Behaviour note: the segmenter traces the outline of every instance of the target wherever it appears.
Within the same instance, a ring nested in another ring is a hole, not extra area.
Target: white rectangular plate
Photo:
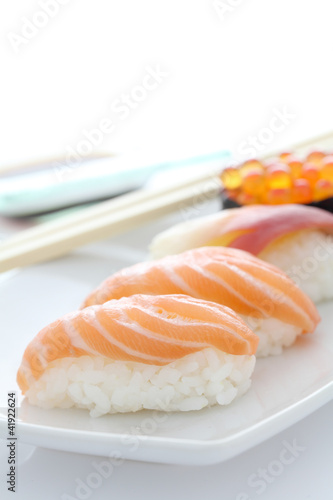
[[[127,459],[174,464],[200,465],[217,463],[232,457],[258,444],[301,419],[333,398],[333,312],[332,303],[322,304],[319,308],[323,320],[314,335],[304,336],[292,347],[284,351],[283,355],[258,360],[251,388],[247,394],[227,407],[214,407],[195,412],[175,413],[171,414],[147,411],[130,414],[109,415],[93,420],[85,410],[43,410],[31,406],[20,397],[15,377],[24,350],[27,344],[41,328],[61,315],[78,307],[87,293],[103,279],[117,269],[145,258],[147,243],[156,232],[177,219],[173,216],[122,236],[84,249],[63,259],[2,276],[0,283],[1,303],[1,331],[5,341],[0,355],[1,369],[0,386],[1,390],[0,437],[7,438],[7,419],[6,396],[8,391],[17,391],[18,408],[17,433],[19,441],[47,448],[104,456],[120,455]]]

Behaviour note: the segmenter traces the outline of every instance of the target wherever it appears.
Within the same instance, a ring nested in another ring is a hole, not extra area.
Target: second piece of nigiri
[[[83,307],[104,303],[111,299],[116,299],[141,293],[150,295],[167,294],[185,294],[198,298],[222,304],[234,310],[260,338],[257,356],[281,353],[283,346],[290,346],[298,335],[314,331],[320,319],[317,309],[309,298],[282,271],[244,251],[220,247],[203,247],[155,261],[141,263],[125,269],[109,277],[95,290],[91,293],[84,303]]]
[[[202,246],[222,246],[241,249],[249,252],[279,267],[292,278],[295,283],[316,302],[333,298],[333,214],[315,207],[292,204],[273,206],[256,205],[230,209],[182,223],[174,226],[155,237],[150,247],[153,258],[158,258]]]

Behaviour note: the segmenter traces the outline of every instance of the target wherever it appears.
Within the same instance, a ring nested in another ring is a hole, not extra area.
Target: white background
[[[109,151],[174,147],[178,144],[191,148],[202,145],[203,149],[237,148],[250,135],[256,135],[272,118],[274,108],[287,108],[295,117],[285,129],[275,135],[270,147],[277,147],[331,128],[332,102],[332,2],[328,0],[279,0],[228,0],[237,5],[220,17],[212,0],[117,0],[64,0],[55,16],[46,20],[46,26],[37,29],[32,39],[17,44],[17,52],[9,38],[21,35],[27,19],[31,22],[41,10],[40,3],[47,0],[18,0],[1,3],[0,12],[1,89],[0,98],[0,164],[5,165],[65,153],[69,146],[74,147],[84,138],[83,131],[95,128],[103,117],[113,118],[110,106],[112,102],[141,83],[147,65],[159,67],[169,75],[124,121],[118,121],[113,133],[105,135],[103,142],[95,149]]]
[[[115,132],[106,135],[95,151],[122,151],[183,146],[187,148],[218,149],[225,147],[237,151],[241,143],[258,134],[269,125],[276,109],[286,109],[295,117],[265,146],[278,148],[299,139],[332,129],[332,2],[328,0],[270,0],[244,0],[220,18],[211,0],[93,0],[72,0],[60,7],[58,13],[27,43],[22,43],[16,52],[7,35],[20,35],[26,18],[30,20],[41,10],[40,2],[32,0],[17,0],[13,2],[2,2],[0,8],[0,54],[1,58],[0,99],[0,165],[9,165],[66,153],[69,147],[75,147],[84,137],[83,131],[96,128],[103,117],[115,118],[110,111],[110,104],[141,83],[147,68],[159,66],[168,76],[124,121],[118,120]],[[239,493],[246,492],[250,498],[310,500],[328,499],[331,495],[332,434],[331,427],[332,405],[328,405],[317,413],[270,441],[225,464],[201,469],[126,463],[88,498],[151,499],[236,499]],[[74,495],[76,477],[86,478],[92,470],[92,458],[37,449],[30,459],[24,462],[26,450],[22,447],[19,492],[9,498],[21,499],[60,498],[63,493]],[[259,495],[247,485],[248,476],[278,458],[284,439],[296,439],[307,450]],[[1,472],[5,466],[6,451],[1,447]]]

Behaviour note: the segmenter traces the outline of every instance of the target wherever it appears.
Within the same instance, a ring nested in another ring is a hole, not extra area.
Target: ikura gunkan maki
[[[303,159],[296,157],[290,153],[283,153],[274,160],[266,162],[255,160],[249,160],[238,166],[226,168],[221,175],[224,188],[222,195],[224,209],[256,204],[275,205],[290,203],[297,203],[311,205],[333,212],[333,155],[314,150]]]

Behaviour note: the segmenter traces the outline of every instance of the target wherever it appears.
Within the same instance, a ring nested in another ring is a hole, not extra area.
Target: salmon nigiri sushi
[[[46,408],[59,407],[76,407],[89,409],[92,416],[98,416],[108,413],[137,411],[144,408],[168,411],[198,410],[211,405],[225,405],[248,390],[254,366],[258,338],[232,310],[224,306],[182,295],[152,296],[137,295],[112,301],[68,314],[43,329],[27,347],[17,377],[19,386],[31,404]]]
[[[246,252],[232,248],[214,247],[202,247],[176,255],[168,256],[156,261],[144,262],[122,270],[106,279],[99,287],[90,294],[84,303],[83,307],[100,304],[109,300],[140,293],[154,295],[179,293],[222,304],[233,309],[260,338],[257,356],[264,356],[281,353],[284,346],[290,346],[301,333],[313,333],[320,319],[316,307],[304,292],[300,290],[286,274],[276,267],[261,260]]]
[[[272,206],[256,205],[230,209],[182,223],[172,227],[155,237],[150,248],[153,258],[160,258],[166,255],[174,254],[202,246],[223,246],[245,250],[260,258],[277,266],[290,276],[296,284],[316,302],[333,298],[333,214],[319,208],[294,204]]]

